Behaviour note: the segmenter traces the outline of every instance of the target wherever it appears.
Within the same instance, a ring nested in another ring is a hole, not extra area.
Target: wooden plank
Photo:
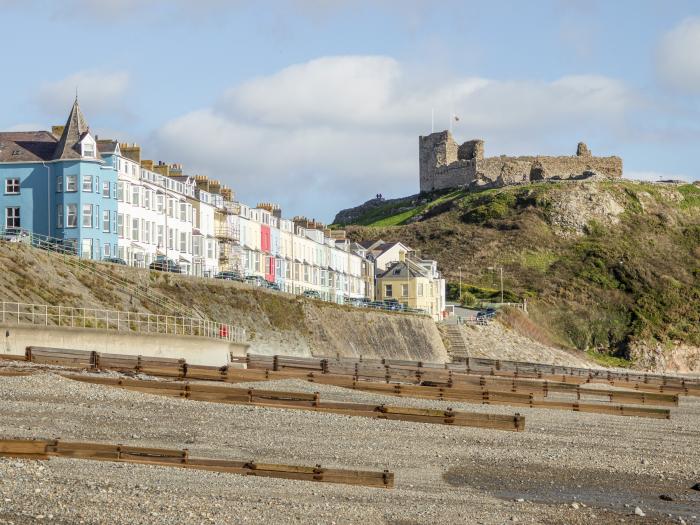
[[[349,484],[383,488],[394,488],[394,474],[388,471],[371,471],[349,470],[334,468],[323,468],[319,465],[312,467],[259,463],[252,461],[198,458],[190,458],[187,450],[136,447],[108,444],[34,440],[0,440],[0,456],[17,457],[27,459],[48,459],[49,456],[161,466],[213,471],[226,473],[320,482]],[[46,453],[48,447],[51,451]]]
[[[170,396],[181,396],[191,400],[238,404],[247,404],[271,408],[297,409],[337,413],[383,419],[393,419],[426,423],[484,427],[481,421],[488,421],[488,428],[516,431],[524,428],[524,419],[517,425],[510,416],[496,416],[489,418],[481,414],[471,414],[463,412],[452,412],[448,414],[445,411],[391,407],[380,405],[321,401],[317,394],[290,392],[260,391],[251,389],[239,389],[227,387],[219,387],[220,391],[216,392],[205,391],[201,392],[187,390],[188,385],[184,383],[173,383],[127,379],[104,383],[101,377],[99,383],[151,394]],[[68,378],[78,377],[80,381],[90,382],[89,376],[73,376],[66,374]]]

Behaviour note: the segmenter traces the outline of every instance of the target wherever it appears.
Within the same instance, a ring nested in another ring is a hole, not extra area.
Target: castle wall
[[[487,158],[477,162],[476,176],[474,186],[479,187],[496,187],[533,181],[553,179],[563,180],[583,178],[586,172],[596,172],[603,176],[611,178],[618,178],[622,176],[622,160],[618,157],[570,156],[533,156],[507,157],[503,156]]]
[[[438,178],[436,172],[442,167],[448,166],[458,161],[458,152],[459,146],[448,131],[444,131],[425,136],[419,137],[419,175],[421,192],[434,190],[452,186],[441,185],[441,181],[435,180]],[[454,177],[451,175],[446,178]]]
[[[617,178],[622,176],[623,166],[621,158],[616,156],[606,157],[594,157],[584,143],[579,143],[576,156],[525,156],[511,157],[505,156],[484,158],[484,142],[480,140],[470,140],[459,146],[449,131],[443,131],[419,138],[419,179],[421,192],[458,187],[477,188],[492,188],[543,180],[563,180],[589,178],[594,173],[604,177]]]
[[[427,181],[427,185],[425,190],[421,180],[421,191],[430,191],[471,185],[475,179],[476,167],[476,161],[458,160],[446,166],[442,166],[434,169],[430,177]]]

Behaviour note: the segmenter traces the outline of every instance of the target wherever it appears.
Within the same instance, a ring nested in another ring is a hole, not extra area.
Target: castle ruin
[[[447,188],[464,187],[471,189],[484,189],[545,180],[575,180],[595,177],[618,178],[622,176],[622,159],[616,156],[598,157],[592,155],[585,143],[579,143],[575,156],[552,156],[484,157],[484,140],[471,140],[459,145],[448,130],[419,137],[419,155],[420,191],[425,192]]]

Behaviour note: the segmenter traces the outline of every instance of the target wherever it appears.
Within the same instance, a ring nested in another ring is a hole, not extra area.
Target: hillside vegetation
[[[458,296],[457,284],[460,266],[465,301],[493,298],[499,294],[498,269],[502,266],[507,300],[528,299],[532,319],[558,344],[583,350],[599,350],[630,358],[640,348],[668,348],[680,344],[700,346],[700,187],[693,185],[654,184],[622,181],[540,183],[475,192],[460,190],[447,193],[420,195],[372,206],[354,221],[355,225],[343,225],[354,240],[382,238],[387,241],[399,240],[420,251],[423,256],[437,259],[450,284],[451,295]]]

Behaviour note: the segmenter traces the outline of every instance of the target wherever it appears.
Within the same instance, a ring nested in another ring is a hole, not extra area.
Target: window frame
[[[93,192],[94,182],[94,177],[91,175],[87,175],[87,174],[82,176],[81,191],[87,193],[91,193]],[[85,186],[88,184],[89,182],[89,186]]]
[[[66,217],[65,228],[77,228],[79,223],[78,210],[78,205],[74,203],[68,203],[66,206]],[[71,216],[73,217],[73,221],[70,220]],[[73,210],[73,214],[71,215],[71,210]],[[73,224],[70,223],[73,222]]]
[[[93,224],[93,204],[83,204],[81,208],[81,219],[80,223],[82,228],[92,228]]]
[[[65,192],[70,193],[74,193],[78,191],[77,189],[78,183],[78,176],[76,175],[66,175],[66,177]]]
[[[21,195],[21,182],[20,178],[16,177],[9,177],[5,179],[4,194],[7,195]],[[10,183],[12,183],[12,186],[17,188],[15,191],[10,191],[8,188],[10,187]]]
[[[21,229],[21,206],[9,206],[5,208],[5,229],[9,230],[14,229]],[[17,213],[10,213],[11,210],[15,211]],[[10,225],[10,221],[14,222]]]

